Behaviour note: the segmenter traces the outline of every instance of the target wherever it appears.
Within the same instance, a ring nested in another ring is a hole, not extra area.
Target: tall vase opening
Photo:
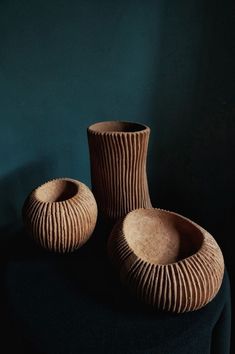
[[[124,133],[133,133],[146,130],[149,129],[146,125],[141,124],[132,122],[118,121],[106,121],[102,122],[96,123],[87,128],[91,131],[101,133],[115,132]]]
[[[73,182],[69,180],[63,179],[58,179],[56,180],[52,180],[44,184],[36,189],[35,193],[35,197],[40,201],[45,203],[49,202],[50,203],[66,201],[66,200],[70,199],[75,196],[78,192],[78,185]]]

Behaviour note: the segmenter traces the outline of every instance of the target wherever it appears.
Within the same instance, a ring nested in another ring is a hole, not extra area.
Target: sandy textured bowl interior
[[[64,201],[69,199],[73,197],[77,194],[79,186],[75,183],[72,181],[64,179],[57,179],[48,182],[36,189],[35,194],[36,198],[42,202],[47,202],[51,203]]]
[[[166,264],[173,263],[190,256],[196,253],[200,248],[203,242],[203,233],[194,225],[178,215],[157,209],[140,209],[132,212],[127,216],[124,222],[123,229],[127,243],[137,257],[142,259],[149,263],[158,264]]]
[[[150,129],[146,126],[138,123],[131,122],[117,121],[105,121],[103,122],[95,123],[89,127],[89,130],[95,132],[101,132],[99,133],[106,132],[122,132],[127,133],[143,131],[147,129]]]

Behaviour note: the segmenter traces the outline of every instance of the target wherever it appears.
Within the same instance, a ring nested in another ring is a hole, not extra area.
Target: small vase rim
[[[79,186],[80,182],[76,180],[71,178],[67,178],[60,177],[58,178],[54,178],[47,181],[42,184],[35,189],[33,190],[32,194],[37,201],[44,204],[50,204],[65,203],[69,201],[70,201],[76,197],[79,191]],[[73,185],[74,189],[70,194],[69,196],[60,200],[46,200],[39,195],[39,191],[40,193],[42,189],[47,187],[48,188],[50,184],[62,183],[60,182],[64,183],[63,182],[68,184]]]

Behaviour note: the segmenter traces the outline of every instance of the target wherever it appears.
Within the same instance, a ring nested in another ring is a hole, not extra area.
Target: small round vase
[[[139,209],[131,212],[114,226],[108,241],[108,250],[110,258],[118,270],[122,280],[135,295],[143,302],[156,308],[177,313],[196,310],[202,307],[212,300],[217,293],[221,285],[224,272],[224,262],[222,253],[214,238],[204,229],[190,220],[178,214],[158,209]]]
[[[148,144],[150,132],[150,128],[142,124],[132,122],[112,121],[106,121],[92,124],[88,129],[88,139],[90,155],[91,171],[92,190],[96,199],[100,215],[109,221],[114,222],[132,210],[139,208],[150,208],[151,204],[148,187],[146,167]]]
[[[74,251],[83,245],[90,237],[95,227],[97,218],[97,207],[95,199],[92,193],[88,187],[82,183],[76,180],[67,178],[60,178],[49,181],[32,191],[25,201],[22,212],[24,224],[30,234],[42,247],[55,252],[64,253]]]

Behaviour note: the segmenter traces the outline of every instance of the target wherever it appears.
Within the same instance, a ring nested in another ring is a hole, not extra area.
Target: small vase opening
[[[62,202],[72,198],[73,197],[78,193],[78,185],[73,182],[69,180],[61,179],[56,179],[58,180],[53,180],[46,183],[36,189],[35,193],[35,197],[40,201],[45,203],[50,202],[48,203]]]

